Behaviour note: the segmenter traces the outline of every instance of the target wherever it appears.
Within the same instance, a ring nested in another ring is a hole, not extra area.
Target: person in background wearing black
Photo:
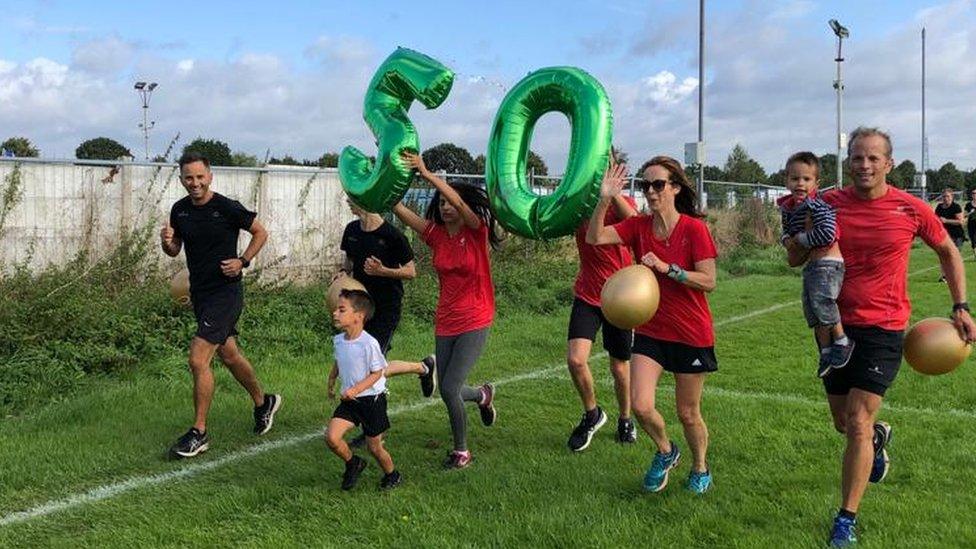
[[[170,452],[179,457],[192,457],[208,449],[210,439],[205,425],[214,390],[214,377],[210,366],[215,353],[254,401],[254,433],[261,436],[271,429],[274,417],[282,402],[280,395],[267,394],[262,390],[251,364],[240,351],[236,341],[236,323],[243,309],[242,270],[247,267],[267,241],[268,233],[255,214],[236,201],[214,192],[210,188],[213,178],[209,161],[205,156],[192,152],[183,154],[179,161],[181,182],[189,195],[174,203],[167,222],[160,234],[162,251],[172,257],[178,256],[185,243],[187,265],[190,275],[190,294],[197,322],[197,331],[190,344],[189,365],[194,381],[195,420],[191,429],[174,444]],[[237,246],[240,229],[251,233],[252,237],[243,254],[238,255]]]
[[[942,191],[940,203],[935,208],[935,213],[942,223],[956,247],[961,248],[965,240],[965,236],[963,228],[964,223],[963,216],[963,211],[959,204],[954,202],[954,188],[948,187]],[[940,282],[945,282],[944,273],[940,278]]]
[[[976,188],[970,189],[970,201],[965,204],[964,212],[967,217],[967,231],[969,240],[970,240],[974,255],[976,259]]]

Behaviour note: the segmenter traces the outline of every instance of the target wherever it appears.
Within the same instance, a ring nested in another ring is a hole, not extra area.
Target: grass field
[[[720,370],[707,381],[703,409],[711,434],[710,464],[715,479],[712,491],[698,498],[680,488],[691,461],[686,457],[664,493],[644,494],[639,484],[653,452],[643,432],[634,446],[615,445],[611,420],[583,454],[571,454],[564,444],[581,411],[564,365],[567,312],[561,315],[508,314],[497,319],[486,352],[470,380],[497,382],[499,418],[494,427],[482,428],[475,409],[469,410],[469,444],[476,458],[469,470],[445,472],[438,466],[451,444],[446,412],[438,399],[421,399],[415,378],[391,379],[392,428],[387,446],[406,480],[401,488],[386,494],[378,491],[379,469],[371,462],[355,492],[338,490],[342,465],[326,448],[319,434],[335,404],[325,397],[325,377],[332,350],[324,346],[297,355],[268,348],[247,348],[266,387],[285,396],[273,431],[260,440],[251,435],[250,401],[222,368],[209,424],[212,450],[190,461],[167,461],[164,450],[190,425],[190,375],[180,372],[181,354],[145,367],[147,374],[98,381],[75,394],[0,423],[0,546],[343,546],[372,544],[379,547],[530,546],[823,547],[838,502],[842,438],[833,430],[815,370],[812,336],[803,321],[798,301],[800,282],[796,276],[748,276],[722,279],[712,297]],[[976,497],[972,485],[976,454],[976,373],[971,364],[948,376],[923,378],[904,366],[881,414],[894,428],[891,473],[882,485],[871,485],[861,509],[859,533],[863,547],[976,547]],[[917,318],[947,315],[949,299],[932,251],[914,251],[910,288]],[[391,358],[421,357],[433,345],[430,326],[410,321],[397,333]],[[600,401],[608,411],[615,409],[605,357],[592,360]],[[670,382],[666,380],[659,399],[672,436],[686,450],[675,416]]]

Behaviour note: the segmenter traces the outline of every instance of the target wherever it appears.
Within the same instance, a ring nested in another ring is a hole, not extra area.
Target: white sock
[[[834,343],[835,345],[846,346],[849,344],[849,340],[847,336],[845,334],[844,336],[835,340]]]

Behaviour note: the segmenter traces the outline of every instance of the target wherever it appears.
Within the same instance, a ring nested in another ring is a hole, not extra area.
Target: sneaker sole
[[[209,442],[203,444],[195,450],[191,452],[183,452],[176,450],[172,450],[173,454],[181,458],[186,458],[193,457],[208,450],[209,446]]]
[[[490,390],[491,396],[489,403],[485,406],[479,405],[479,411],[482,415],[482,424],[487,427],[493,426],[497,419],[497,410],[494,406],[494,399],[496,395],[494,384],[487,384]],[[483,414],[486,408],[489,409],[491,414],[487,421]]]
[[[892,438],[892,433],[893,431],[891,427],[888,423],[879,421],[874,425],[878,426],[882,426],[880,430],[884,433],[884,439],[881,445],[881,449],[885,449],[890,442]],[[878,430],[877,428],[874,430]]]
[[[875,483],[879,483],[883,481],[886,477],[889,472],[890,468],[890,460],[886,450],[882,448],[881,453],[882,457],[883,455],[884,465],[880,477],[876,479],[869,479],[870,482]]]
[[[597,431],[604,426],[607,420],[607,415],[604,413],[602,413],[600,418],[596,425],[592,429],[588,431],[587,437],[585,443],[577,449],[569,448],[574,452],[581,452],[588,448],[591,443],[593,437],[596,432]]]
[[[260,432],[256,433],[259,437],[260,436],[268,432],[272,428],[273,424],[274,416],[280,407],[283,399],[280,395],[277,395],[273,406],[270,415],[268,423],[265,429]]]

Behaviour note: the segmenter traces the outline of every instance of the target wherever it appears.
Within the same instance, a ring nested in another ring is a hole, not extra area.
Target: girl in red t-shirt
[[[671,157],[657,156],[645,163],[639,172],[638,182],[647,200],[651,215],[638,215],[612,226],[605,226],[601,223],[611,199],[619,194],[626,181],[625,167],[611,165],[601,187],[601,199],[591,218],[587,235],[587,242],[598,245],[628,245],[636,257],[656,275],[660,289],[660,305],[653,319],[636,329],[631,362],[631,390],[634,413],[642,427],[653,440],[658,450],[644,478],[644,489],[656,492],[666,487],[669,472],[678,462],[680,450],[668,437],[662,415],[655,408],[655,396],[658,382],[664,370],[674,373],[677,412],[694,460],[686,487],[697,493],[705,492],[712,482],[706,459],[708,432],[699,407],[706,372],[717,371],[712,320],[705,293],[714,290],[716,277],[716,249],[707,227],[698,214],[696,195],[680,164]]]
[[[452,429],[454,448],[444,463],[446,468],[462,468],[470,465],[471,455],[466,443],[466,414],[463,401],[472,401],[478,404],[482,421],[487,426],[494,424],[496,413],[493,403],[494,387],[490,382],[474,388],[465,384],[466,378],[482,353],[494,315],[494,289],[490,271],[489,246],[499,243],[494,229],[496,224],[484,189],[471,185],[450,185],[430,172],[419,155],[405,152],[401,157],[436,189],[423,219],[400,202],[392,210],[399,219],[414,230],[431,249],[433,267],[438,275],[440,290],[435,317],[436,372],[440,395],[446,405]]]

